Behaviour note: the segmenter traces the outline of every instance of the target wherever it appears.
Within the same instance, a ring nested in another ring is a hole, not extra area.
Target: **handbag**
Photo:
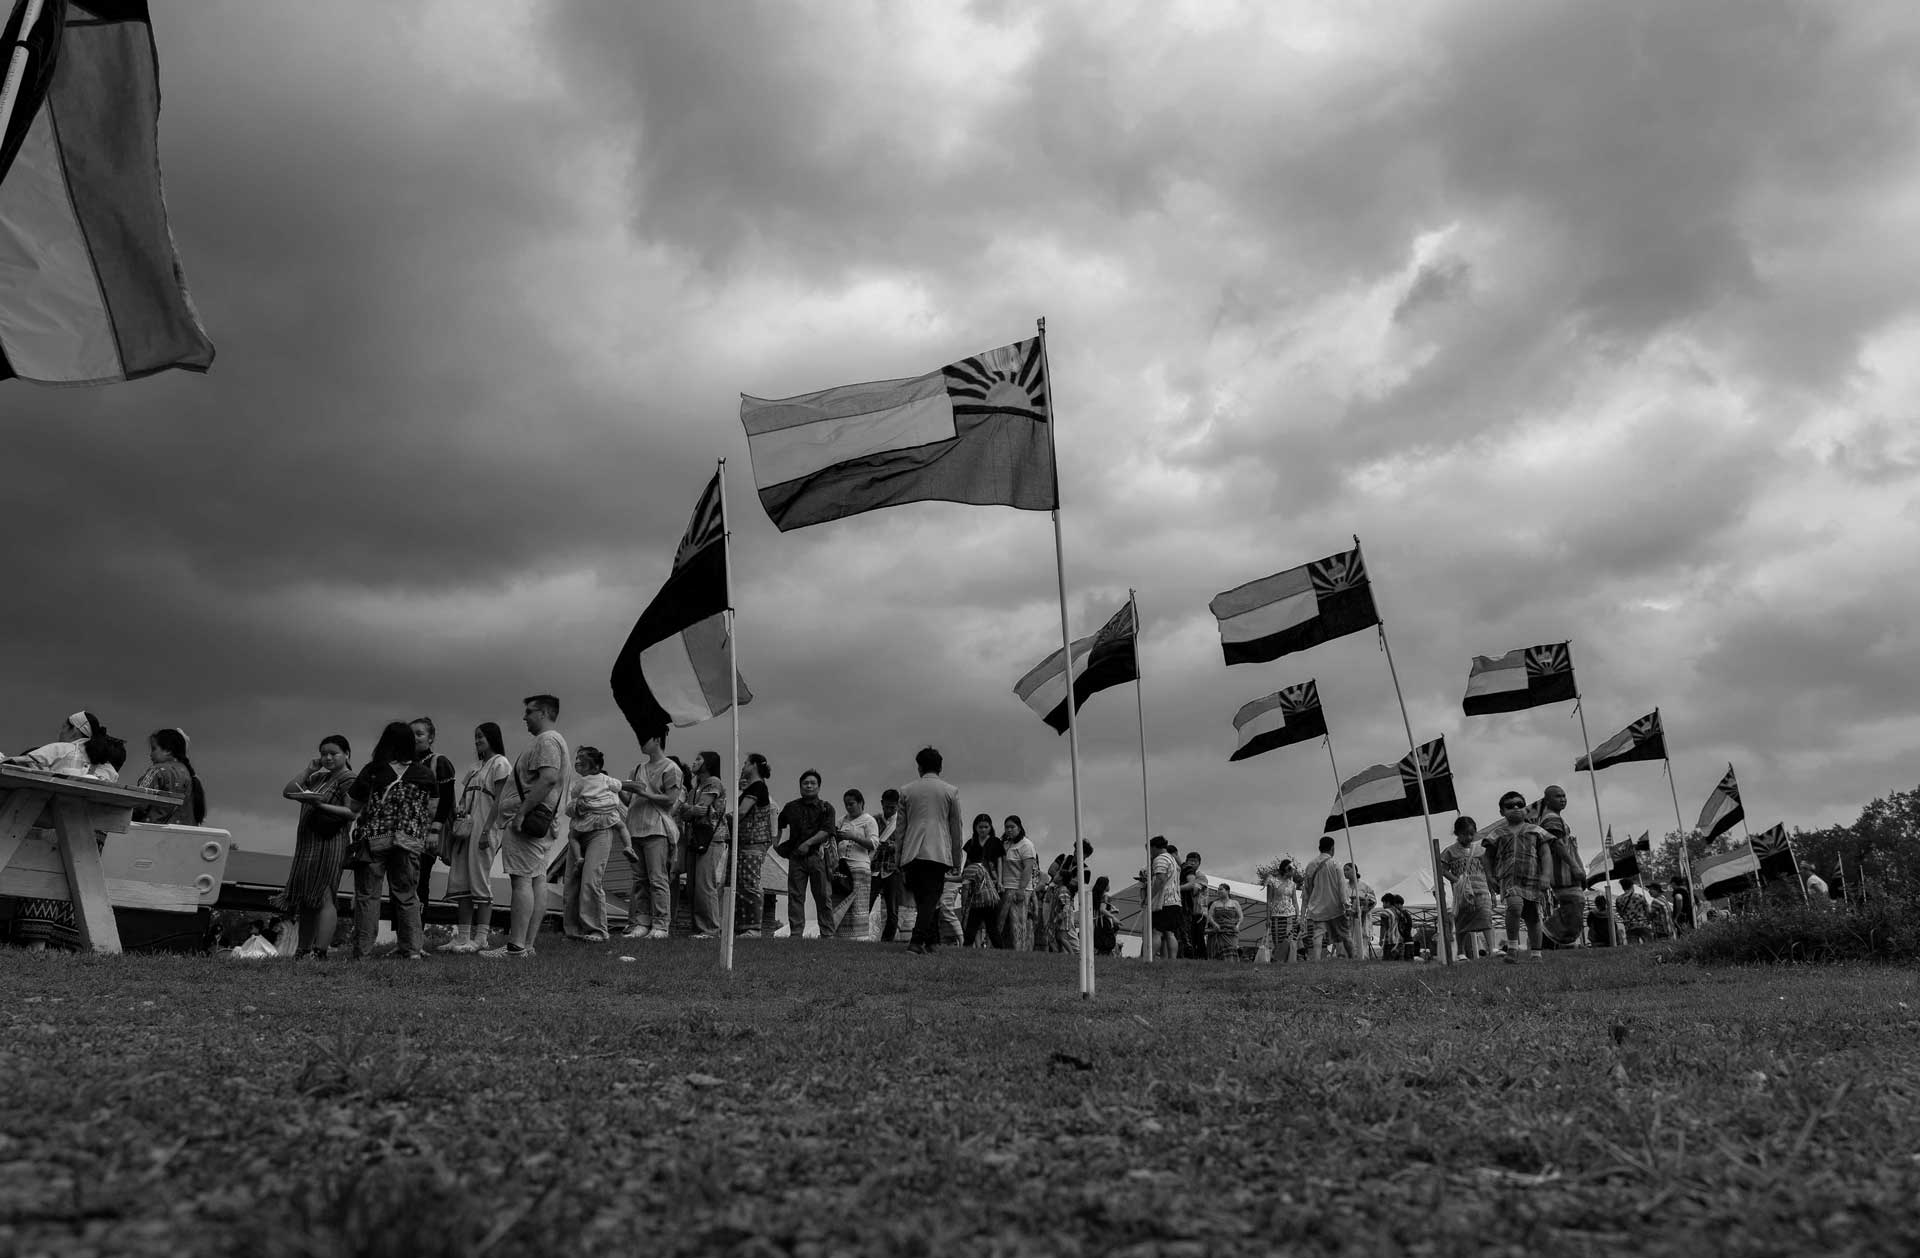
[[[537,839],[546,838],[549,834],[556,815],[556,809],[544,799],[541,803],[522,812],[517,823],[517,829],[524,836]],[[516,764],[514,770],[516,785],[524,801],[527,785]]]
[[[830,889],[835,900],[845,899],[851,895],[854,887],[854,880],[850,865],[844,857],[837,857],[829,871]]]

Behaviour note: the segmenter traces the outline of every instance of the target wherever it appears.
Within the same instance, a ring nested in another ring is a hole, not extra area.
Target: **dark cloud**
[[[712,460],[731,458],[748,746],[874,793],[931,740],[946,749],[970,808],[1020,812],[1056,848],[1070,831],[1065,746],[1011,695],[1013,679],[1059,643],[1047,518],[928,504],[782,536],[755,506],[736,400],[918,371],[1050,325],[1075,632],[1140,588],[1154,828],[1238,871],[1277,843],[1305,853],[1333,796],[1325,752],[1309,746],[1231,766],[1229,715],[1244,700],[1313,675],[1327,697],[1344,772],[1404,754],[1406,735],[1371,634],[1267,666],[1224,669],[1206,601],[1217,591],[1366,539],[1416,737],[1448,736],[1466,806],[1484,815],[1507,786],[1571,780],[1579,728],[1564,709],[1465,721],[1458,708],[1470,656],[1572,638],[1594,739],[1662,704],[1689,815],[1730,758],[1768,814],[1814,824],[1911,781],[1915,487],[1911,197],[1920,31],[1904,5],[1626,4],[1440,5],[1384,28],[1340,7],[1125,16],[1098,6],[547,5],[419,8],[402,21],[214,2],[160,15],[164,154],[176,235],[220,356],[211,375],[68,393],[7,386],[10,574],[34,595],[3,610],[9,743],[36,741],[82,703],[126,729],[185,724],[222,818],[251,837],[284,837],[278,787],[332,729],[369,743],[382,720],[432,712],[456,752],[476,720],[512,722],[522,693],[557,690],[574,737],[632,754],[604,687],[611,655],[658,581]],[[1132,695],[1108,694],[1085,710],[1083,779],[1087,827],[1110,846],[1143,838]],[[1674,809],[1655,766],[1602,775],[1609,824],[1664,828]],[[1355,846],[1379,886],[1423,866],[1424,830],[1406,823],[1360,833]],[[725,723],[675,735],[683,750],[725,743]]]

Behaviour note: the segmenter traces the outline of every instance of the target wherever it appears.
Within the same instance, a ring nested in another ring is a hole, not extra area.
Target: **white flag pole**
[[[1143,671],[1140,665],[1139,648],[1142,627],[1137,601],[1137,592],[1130,589],[1129,600],[1132,607],[1135,637],[1137,714],[1140,739],[1143,830],[1148,876],[1142,895],[1142,960],[1150,964],[1154,960],[1150,901],[1152,860],[1152,831],[1148,785],[1148,755],[1144,720]]]
[[[1066,704],[1073,816],[1073,866],[1078,872],[1079,886],[1075,888],[1081,939],[1079,975],[1082,998],[1091,998],[1095,992],[1089,864],[1082,835],[1082,818],[1072,644],[1066,593],[1063,537],[1058,487],[1057,418],[1051,395],[1051,371],[1046,346],[1046,322],[1044,316],[1037,320],[1044,386],[1047,399],[1047,421],[1050,450],[1054,460],[1055,506],[1052,512],[1064,663],[1068,685]]]
[[[721,457],[718,470],[726,583],[725,621],[727,630],[732,752],[729,767],[735,775],[735,781],[728,787],[730,801],[727,864],[722,894],[720,932],[720,959],[722,970],[730,974],[733,968],[736,916],[739,845],[738,780],[741,765],[736,625],[737,617],[734,609],[730,518],[727,508],[725,458]]]
[[[1329,755],[1330,764],[1336,787],[1336,797],[1340,812],[1349,854],[1349,861],[1354,864],[1357,871],[1357,859],[1355,854],[1344,794],[1344,781],[1338,768],[1330,732],[1322,736]]]
[[[0,135],[4,135],[9,127],[25,75],[30,53],[25,41],[41,14],[44,0],[25,0],[21,21],[16,36],[17,43],[12,50],[4,80],[0,85]]]
[[[1439,847],[1434,835],[1425,781],[1424,764],[1420,756],[1419,745],[1415,742],[1384,625],[1384,620],[1380,619],[1377,625],[1381,649],[1385,655],[1410,748],[1410,757],[1414,765],[1423,820],[1428,840],[1440,934],[1436,950],[1443,964],[1453,964],[1454,952],[1448,912],[1442,892],[1442,876]],[[1361,541],[1356,534],[1354,538],[1356,554],[1361,552]],[[1367,577],[1371,584],[1371,572]]]
[[[1691,871],[1691,861],[1688,841],[1691,833],[1685,823],[1678,802],[1669,745],[1660,708],[1655,708],[1655,717],[1660,726],[1663,747],[1665,771],[1669,782],[1670,794],[1675,812],[1679,849],[1680,872],[1685,881],[1688,894],[1689,928],[1697,928],[1697,906],[1698,890]]]
[[[1596,770],[1593,764],[1593,756],[1584,716],[1584,706],[1576,680],[1575,709],[1581,730],[1596,815],[1596,833],[1603,851],[1603,867],[1607,908],[1605,918],[1610,937],[1616,934],[1618,916],[1611,870],[1613,855],[1606,828],[1602,817]]]

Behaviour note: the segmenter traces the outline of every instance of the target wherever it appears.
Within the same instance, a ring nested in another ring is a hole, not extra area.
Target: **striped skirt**
[[[869,914],[870,906],[871,875],[869,869],[850,869],[853,884],[849,894],[834,905],[835,923],[834,938],[867,941],[870,928]]]

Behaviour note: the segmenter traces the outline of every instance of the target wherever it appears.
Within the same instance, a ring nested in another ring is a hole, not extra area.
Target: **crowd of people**
[[[629,774],[613,775],[600,748],[571,748],[559,728],[560,700],[541,693],[522,702],[528,745],[510,758],[500,725],[486,721],[472,730],[473,759],[463,771],[437,749],[432,718],[387,723],[358,771],[348,737],[329,734],[282,794],[298,808],[291,870],[277,904],[297,930],[296,956],[325,957],[344,933],[355,956],[370,955],[388,901],[399,957],[426,956],[421,901],[436,863],[443,863],[457,924],[439,951],[508,960],[533,956],[552,877],[560,878],[563,937],[594,944],[612,939],[606,869],[617,854],[632,872],[624,940],[659,940],[678,929],[697,938],[775,936],[783,892],[788,936],[802,937],[810,901],[819,936],[886,943],[906,934],[915,953],[947,944],[1008,950],[1118,953],[1121,921],[1106,876],[1092,880],[1093,939],[1083,942],[1077,897],[1090,844],[1043,864],[1020,816],[979,814],[966,823],[937,749],[920,750],[911,782],[881,791],[874,811],[859,788],[843,789],[836,809],[817,769],[800,772],[793,797],[776,807],[768,758],[750,753],[730,791],[718,752],[704,749],[685,761],[667,752],[669,729],[650,731]],[[1462,815],[1441,858],[1457,955],[1470,959],[1500,951],[1514,964],[1559,947],[1633,945],[1672,935],[1692,921],[1685,888],[1623,881],[1618,895],[1589,900],[1577,842],[1565,820],[1566,792],[1552,785],[1533,806],[1519,790],[1500,796],[1500,820],[1484,828]],[[1286,855],[1255,868],[1268,916],[1256,959],[1409,958],[1434,954],[1433,926],[1418,923],[1398,895],[1377,896],[1327,835],[1303,868]],[[1241,958],[1246,911],[1230,886],[1201,872],[1201,858],[1156,835],[1136,882],[1156,958]],[[174,799],[139,808],[136,821],[201,824],[207,801],[180,729],[154,730],[139,787]],[[64,723],[58,739],[5,762],[115,782],[127,750],[92,712],[77,712]],[[27,900],[14,914],[14,939],[42,945],[77,940],[69,903]],[[722,921],[731,823],[739,825],[733,920]],[[339,882],[352,872],[351,928],[335,920]],[[494,869],[506,877],[508,903],[495,905]],[[508,911],[504,939],[492,938],[497,907]]]

